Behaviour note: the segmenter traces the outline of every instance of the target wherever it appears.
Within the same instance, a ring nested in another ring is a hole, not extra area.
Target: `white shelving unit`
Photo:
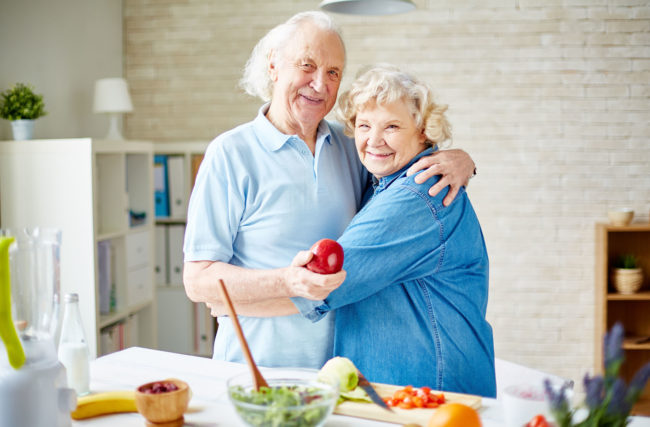
[[[168,183],[169,187],[183,188],[182,194],[170,195],[170,204],[177,203],[178,209],[183,214],[166,217],[156,217],[156,280],[158,315],[158,347],[162,350],[211,357],[216,324],[204,304],[194,304],[187,298],[182,281],[182,243],[186,221],[187,206],[192,189],[194,176],[199,162],[202,158],[209,142],[159,142],[154,145],[155,155],[164,155],[170,158],[183,159],[178,163],[182,164],[181,182]]]
[[[18,227],[55,227],[62,230],[61,260],[61,293],[75,292],[79,294],[82,319],[92,357],[100,355],[100,333],[116,324],[125,324],[123,341],[126,347],[133,345],[157,348],[156,311],[153,272],[154,225],[153,186],[153,144],[149,142],[99,140],[88,138],[0,142],[0,224],[3,228]],[[99,267],[98,248],[102,241],[111,247],[110,277],[113,286],[111,311],[100,315],[100,300],[99,277],[105,272]]]

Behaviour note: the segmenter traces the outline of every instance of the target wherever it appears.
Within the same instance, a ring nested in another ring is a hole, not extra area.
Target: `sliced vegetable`
[[[425,408],[436,408],[445,402],[445,398],[443,393],[432,393],[429,387],[416,388],[409,385],[395,391],[392,397],[384,398],[384,400],[388,406],[397,407],[404,409]]]
[[[525,426],[528,427],[549,427],[549,424],[543,415],[539,414],[535,416],[531,419],[531,421]]]
[[[274,427],[278,426],[289,427],[311,427],[319,424],[329,414],[329,408],[326,404],[328,397],[324,395],[322,389],[299,386],[262,387],[258,390],[251,389],[247,390],[240,386],[235,386],[230,389],[230,395],[233,400],[261,406],[266,408],[259,408],[236,404],[235,408],[241,417],[250,425],[264,427]]]
[[[340,399],[350,401],[363,402],[372,403],[372,401],[366,392],[360,387],[357,387],[352,390],[340,393]]]

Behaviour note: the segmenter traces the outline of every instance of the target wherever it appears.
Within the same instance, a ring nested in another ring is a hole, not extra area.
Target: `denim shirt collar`
[[[302,140],[296,135],[287,135],[278,130],[268,119],[266,115],[270,106],[270,101],[259,109],[256,117],[253,122],[253,126],[259,140],[269,151],[277,151],[287,143],[292,140]],[[317,131],[316,145],[321,141],[331,143],[331,132],[327,121],[321,119]]]
[[[374,194],[377,194],[389,187],[396,179],[400,177],[405,175],[409,167],[422,157],[427,156],[433,153],[438,148],[429,147],[414,157],[408,164],[398,171],[390,175],[379,178],[376,178],[373,174],[372,178],[373,182]]]

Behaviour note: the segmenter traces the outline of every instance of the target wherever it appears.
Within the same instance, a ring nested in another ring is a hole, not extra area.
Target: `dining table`
[[[90,371],[90,387],[92,393],[121,390],[135,390],[140,384],[172,378],[181,379],[189,384],[192,395],[188,409],[184,416],[185,420],[184,426],[199,427],[236,427],[245,425],[238,417],[227,395],[226,382],[230,377],[249,371],[247,364],[234,363],[207,358],[138,347],[131,347],[123,350],[99,357],[91,362]],[[120,413],[95,417],[83,420],[73,420],[72,425],[76,427],[113,427],[146,426],[145,420],[139,413]],[[505,425],[501,399],[483,398],[479,412],[483,427],[501,427]],[[324,427],[393,427],[397,424],[342,415],[332,414],[327,420]],[[650,427],[650,417],[631,417],[630,427]],[[261,368],[263,374],[265,369]]]

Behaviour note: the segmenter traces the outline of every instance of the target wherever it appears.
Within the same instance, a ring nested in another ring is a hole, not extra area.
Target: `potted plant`
[[[612,274],[612,281],[617,291],[622,294],[631,294],[637,292],[641,287],[643,280],[643,274],[638,262],[638,259],[632,254],[624,254],[619,256],[614,264]]]
[[[17,83],[11,88],[1,93],[0,106],[0,117],[11,121],[14,139],[19,140],[31,139],[33,131],[33,126],[34,120],[47,114],[44,108],[43,96],[39,94],[34,94],[33,87],[21,83]]]
[[[625,359],[625,353],[623,349],[624,331],[621,323],[617,322],[605,336],[603,346],[604,358],[603,375],[585,375],[583,382],[585,397],[584,404],[573,408],[567,394],[568,385],[562,386],[559,390],[555,390],[549,380],[545,380],[545,392],[557,427],[624,427],[630,423],[629,417],[635,403],[639,400],[650,377],[650,362],[644,364],[627,383],[618,375]]]

